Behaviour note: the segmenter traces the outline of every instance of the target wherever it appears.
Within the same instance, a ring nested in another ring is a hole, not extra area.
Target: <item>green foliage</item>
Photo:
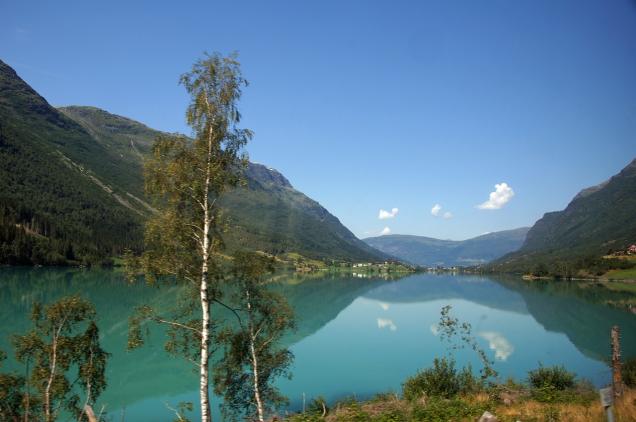
[[[311,413],[299,413],[290,416],[285,419],[286,421],[293,422],[323,422],[325,419],[320,415],[315,414]]]
[[[622,370],[623,380],[626,385],[633,388],[636,387],[636,357],[633,357],[626,360],[622,366]]]
[[[106,387],[105,369],[109,354],[102,349],[99,342],[99,331],[94,321],[95,311],[90,303],[76,296],[70,296],[44,307],[36,303],[33,308],[32,317],[34,328],[24,335],[16,335],[13,340],[16,360],[25,365],[25,377],[12,374],[0,374],[0,411],[2,415],[10,415],[14,417],[27,414],[36,420],[54,421],[59,415],[61,408],[75,415],[78,420],[85,420],[86,416],[82,411],[84,404],[93,405]]]
[[[435,358],[432,367],[421,371],[406,380],[403,385],[403,395],[406,400],[414,400],[418,399],[424,395],[428,397],[437,397],[450,398],[455,396],[460,393],[464,393],[476,391],[479,387],[479,383],[474,377],[470,367],[465,367],[459,371],[455,368],[455,364],[454,360],[445,358]]]
[[[16,421],[24,419],[24,408],[23,404],[25,396],[24,391],[25,384],[24,377],[14,374],[10,374],[0,373],[0,420],[5,421]],[[0,349],[0,366],[7,356],[5,352]]]
[[[453,306],[447,305],[442,308],[440,314],[440,319],[437,328],[439,331],[439,336],[442,341],[447,343],[447,346],[450,352],[468,347],[476,353],[482,365],[482,369],[480,369],[481,380],[486,381],[491,378],[499,376],[497,372],[493,367],[494,363],[487,356],[485,351],[481,348],[472,334],[472,327],[470,323],[460,321],[458,318],[452,316],[451,311]]]
[[[371,420],[374,422],[405,422],[409,421],[408,416],[404,409],[390,409],[386,411],[372,417]]]
[[[463,420],[469,418],[476,420],[484,411],[488,409],[488,403],[472,404],[457,397],[449,399],[445,399],[440,397],[433,397],[426,400],[426,405],[416,405],[413,411],[413,420],[421,421],[440,422]]]
[[[241,180],[241,172],[248,160],[240,151],[252,136],[251,130],[238,128],[241,118],[237,105],[247,81],[242,77],[239,64],[234,55],[226,57],[213,53],[196,62],[189,73],[184,74],[180,79],[191,99],[185,116],[194,133],[194,140],[178,135],[162,135],[157,138],[144,165],[145,192],[152,200],[157,212],[146,221],[144,238],[145,250],[138,258],[128,254],[126,268],[131,279],[142,273],[150,284],[170,280],[185,284],[189,293],[185,302],[169,317],[160,316],[149,306],[140,306],[130,320],[129,347],[134,348],[143,344],[142,328],[145,322],[152,321],[169,327],[165,347],[168,352],[175,355],[183,355],[198,366],[200,377],[200,399],[202,420],[210,420],[209,389],[209,363],[212,352],[210,348],[219,324],[210,307],[216,304],[230,308],[222,302],[223,291],[221,285],[224,275],[217,258],[224,244],[222,236],[225,228],[223,213],[219,206],[219,200],[229,189],[237,187]],[[224,387],[227,409],[235,410],[248,396],[248,386],[241,375],[247,358],[246,332],[242,331],[235,336],[227,334],[230,352],[225,355],[219,367],[232,367],[234,372],[225,377],[217,377],[217,385],[226,382]],[[262,386],[264,400],[277,401],[276,390],[269,387],[269,379],[279,374],[287,358],[285,352],[272,352],[265,343],[256,353],[263,362]],[[261,330],[252,331],[253,313],[247,312],[251,351],[254,346],[254,339]],[[276,328],[275,321],[263,325],[263,336]],[[200,312],[198,317],[192,317],[195,311]],[[263,312],[256,307],[259,316]]]
[[[577,403],[587,405],[597,399],[597,391],[591,383],[584,381],[577,381],[575,374],[566,370],[563,366],[542,367],[528,372],[528,381],[530,385],[532,398],[540,402],[549,403]]]
[[[175,413],[175,417],[172,422],[192,422],[184,415],[188,412],[193,412],[193,402],[179,402],[176,409],[168,408]]]
[[[537,388],[550,387],[556,390],[562,391],[574,387],[576,378],[575,374],[568,371],[562,366],[545,367],[541,366],[538,368],[528,372],[528,381],[533,388]]]
[[[224,358],[215,371],[215,391],[224,397],[223,412],[228,419],[252,418],[260,420],[264,415],[259,415],[259,400],[264,414],[270,413],[288,401],[273,384],[274,379],[281,376],[290,376],[288,369],[291,364],[293,356],[290,351],[279,346],[280,339],[287,332],[295,327],[292,309],[284,297],[267,289],[265,276],[273,271],[273,263],[271,259],[255,253],[241,252],[234,255],[233,272],[233,285],[234,293],[230,298],[230,305],[237,319],[238,328],[224,330],[219,337],[225,346]]]
[[[307,413],[315,414],[320,415],[326,415],[329,411],[329,407],[326,400],[323,396],[319,396],[312,399],[309,403],[307,407]]]

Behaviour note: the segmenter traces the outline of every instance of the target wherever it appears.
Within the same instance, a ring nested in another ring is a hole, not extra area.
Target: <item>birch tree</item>
[[[102,349],[99,340],[99,331],[94,321],[95,311],[92,304],[76,296],[66,297],[46,307],[36,303],[32,313],[33,329],[24,335],[16,335],[13,339],[16,360],[25,365],[25,377],[0,376],[1,385],[12,380],[20,391],[11,396],[14,404],[17,396],[21,397],[19,410],[14,408],[13,413],[22,415],[22,420],[42,420],[48,422],[56,420],[62,410],[75,414],[78,421],[86,420],[87,416],[83,409],[87,406],[92,406],[106,387],[105,369],[109,354]],[[77,374],[71,377],[74,368]],[[80,394],[86,395],[82,401]],[[3,389],[0,385],[0,397]]]
[[[286,332],[294,328],[293,312],[284,297],[269,290],[266,285],[266,275],[274,270],[272,260],[255,253],[242,252],[234,255],[233,272],[233,294],[230,302],[237,320],[238,328],[233,330],[228,329],[220,336],[226,345],[224,357],[215,374],[217,393],[224,396],[223,410],[227,418],[239,419],[244,416],[263,422],[274,409],[287,402],[272,383],[276,377],[290,375],[288,369],[294,357],[289,350],[280,346],[279,341]]]
[[[154,283],[167,278],[185,283],[197,295],[199,318],[189,318],[186,311],[172,318],[162,317],[149,307],[143,307],[133,320],[129,346],[136,347],[143,343],[139,328],[145,319],[169,326],[172,338],[166,346],[174,352],[181,346],[198,369],[201,418],[203,422],[211,421],[209,386],[211,343],[214,321],[211,305],[220,302],[219,271],[215,256],[222,244],[221,233],[222,229],[219,199],[225,191],[239,184],[241,168],[246,164],[246,157],[240,152],[252,135],[251,131],[238,128],[241,117],[237,105],[246,82],[241,73],[239,63],[234,55],[226,57],[213,53],[196,62],[190,71],[179,79],[191,98],[186,113],[186,119],[193,132],[193,139],[177,135],[163,136],[157,139],[145,164],[145,189],[158,211],[145,225],[145,251],[138,262],[149,283]],[[195,349],[191,348],[193,341],[199,344]]]

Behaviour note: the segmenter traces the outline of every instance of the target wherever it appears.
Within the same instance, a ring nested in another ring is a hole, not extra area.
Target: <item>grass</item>
[[[636,283],[619,282],[611,281],[611,282],[604,283],[606,287],[611,290],[618,291],[627,292],[636,294]]]
[[[423,397],[415,401],[409,401],[392,394],[383,395],[367,402],[348,401],[337,405],[324,416],[317,413],[309,413],[293,415],[285,419],[290,422],[335,422],[374,421],[378,422],[443,421],[476,421],[486,410],[495,415],[500,422],[528,421],[541,422],[567,421],[572,422],[600,422],[606,420],[605,413],[598,399],[582,401],[549,403],[537,401],[529,396],[517,395],[512,401],[503,399],[504,395],[483,392],[460,396],[449,399]],[[615,404],[615,422],[636,421],[636,390],[630,388]]]
[[[621,269],[611,270],[604,274],[603,278],[614,280],[636,280],[636,267],[632,268],[626,269]],[[632,289],[631,291],[636,292],[636,289]]]
[[[541,367],[528,372],[527,382],[520,383],[510,379],[503,383],[477,379],[473,375],[470,367],[457,370],[452,359],[443,358],[435,361],[434,365],[407,379],[403,385],[402,394],[381,394],[370,400],[362,402],[349,398],[331,407],[326,404],[320,406],[310,405],[309,411],[289,416],[285,420],[292,422],[354,422],[359,421],[392,422],[429,421],[433,422],[476,421],[486,412],[494,414],[499,422],[518,421],[551,422],[605,421],[605,411],[601,405],[598,392],[592,384],[579,378],[561,366]],[[636,421],[636,388],[627,388],[622,397],[615,401],[615,414],[617,422]],[[626,376],[631,373],[629,360],[626,366]],[[627,385],[634,386],[629,375],[626,379]]]

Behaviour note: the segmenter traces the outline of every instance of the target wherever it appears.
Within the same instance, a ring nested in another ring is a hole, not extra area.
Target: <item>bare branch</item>
[[[158,317],[153,317],[152,320],[156,322],[165,324],[178,327],[185,329],[190,330],[200,335],[202,334],[201,331],[193,327],[191,327],[187,325],[173,321],[169,321]]]

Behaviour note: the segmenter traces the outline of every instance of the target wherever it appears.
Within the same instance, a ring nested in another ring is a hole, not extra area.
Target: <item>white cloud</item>
[[[477,334],[489,342],[489,348],[495,351],[495,359],[503,361],[506,361],[509,356],[515,351],[514,347],[502,334],[495,332],[481,332]]]
[[[381,232],[380,234],[383,235],[390,235],[391,233],[391,229],[389,227],[385,227]]]
[[[432,207],[431,212],[432,215],[437,217],[439,214],[442,208],[442,206],[438,204],[436,204]]]
[[[430,326],[430,330],[433,335],[436,336],[438,335],[440,330],[439,331],[439,326],[436,324],[431,324]]]
[[[397,326],[395,325],[391,319],[377,318],[377,324],[379,329],[388,328],[392,331],[396,331],[397,330]]]
[[[431,214],[435,217],[441,217],[445,219],[449,219],[453,217],[453,215],[451,212],[447,211],[442,214],[441,213],[443,207],[439,204],[435,204],[432,208],[431,210]]]
[[[511,187],[507,183],[503,182],[495,185],[495,190],[489,194],[489,199],[485,202],[476,207],[480,209],[491,210],[498,209],[502,208],[505,204],[511,200],[515,193]]]
[[[378,217],[380,219],[390,219],[396,217],[399,211],[398,208],[392,208],[391,211],[387,211],[383,209],[380,209]]]

